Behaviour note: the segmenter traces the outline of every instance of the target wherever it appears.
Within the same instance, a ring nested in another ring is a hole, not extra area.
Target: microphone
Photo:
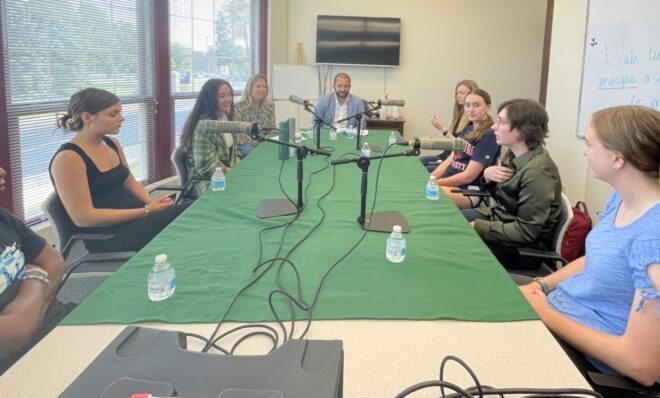
[[[388,99],[384,100],[379,99],[377,102],[379,105],[384,106],[405,106],[405,100],[392,100]]]
[[[395,145],[410,146],[422,149],[437,150],[448,150],[452,151],[459,150],[464,150],[467,146],[468,142],[460,138],[450,139],[428,139],[421,141],[416,138],[411,141],[402,140],[398,140]]]
[[[338,159],[335,159],[330,162],[331,165],[347,164],[348,163],[354,162],[359,158],[342,158]]]
[[[295,103],[299,105],[308,106],[310,105],[309,101],[295,95],[290,95],[289,97],[289,101]]]
[[[250,134],[254,123],[247,122],[231,121],[203,120],[198,123],[203,123],[203,128],[212,133],[222,133],[239,134],[241,133]]]

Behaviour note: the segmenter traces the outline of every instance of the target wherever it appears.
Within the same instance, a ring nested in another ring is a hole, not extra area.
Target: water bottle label
[[[225,187],[225,181],[223,180],[219,180],[221,181],[212,181],[211,184],[211,188],[214,189],[224,189]]]
[[[427,188],[426,191],[426,195],[429,196],[435,196],[439,195],[439,190],[436,188]]]
[[[400,252],[401,254],[401,256],[405,256],[406,254],[406,247],[404,247],[406,246],[402,247]]]
[[[361,150],[360,155],[362,156],[369,157],[370,155],[370,150],[363,150],[365,149]]]
[[[169,284],[170,291],[171,290],[173,290],[176,286],[176,282],[175,278],[172,278]]]

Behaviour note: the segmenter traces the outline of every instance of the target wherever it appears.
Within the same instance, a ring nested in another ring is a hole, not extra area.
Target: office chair
[[[175,168],[178,178],[178,184],[162,184],[151,190],[150,193],[157,191],[174,191],[178,192],[175,204],[178,204],[183,198],[186,188],[187,188],[188,174],[185,161],[187,150],[183,145],[178,145],[172,153],[171,160]]]
[[[569,262],[561,256],[561,244],[565,233],[573,217],[572,206],[566,195],[562,193],[561,209],[559,217],[556,223],[552,238],[552,249],[545,250],[522,247],[517,248],[519,256],[538,258],[544,260],[540,269],[531,271],[519,270],[512,271],[518,274],[526,274],[530,272],[534,275],[546,275],[559,269]],[[461,193],[466,196],[477,196],[484,200],[490,197],[489,193],[476,190],[471,190],[456,188],[450,190],[455,193]]]
[[[59,197],[56,192],[52,192],[41,206],[44,211],[51,224],[55,239],[55,247],[63,256],[67,264],[67,271],[97,273],[109,273],[113,272],[134,255],[134,251],[99,253],[85,253],[76,257],[70,254],[76,243],[97,240],[105,240],[113,238],[115,235],[107,234],[99,234],[77,233],[77,228],[68,215]]]

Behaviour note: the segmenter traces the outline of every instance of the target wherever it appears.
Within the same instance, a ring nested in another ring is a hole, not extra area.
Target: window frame
[[[155,124],[155,131],[147,131],[147,136],[154,141],[150,144],[155,146],[152,159],[147,159],[149,179],[153,181],[173,176],[175,172],[170,160],[170,156],[175,146],[174,115],[174,101],[189,98],[196,98],[198,92],[171,95],[170,83],[170,44],[169,1],[149,0],[152,4],[154,15],[153,21],[154,43],[153,54],[155,66],[154,91],[156,119]],[[4,51],[0,50],[0,160],[0,166],[7,171],[5,191],[0,194],[0,205],[23,220],[22,209],[16,209],[14,196],[23,189],[19,170],[14,169],[10,157],[10,145],[16,145],[17,137],[9,136],[9,124],[7,102],[8,91],[5,81],[6,76]],[[257,4],[260,8],[258,28],[260,29],[258,48],[259,59],[258,72],[267,75],[268,11],[268,0],[257,0]],[[32,110],[60,111],[65,105],[61,102],[22,104]],[[44,220],[38,218],[28,221],[28,226]],[[0,44],[5,42],[4,31],[0,29]],[[123,97],[124,102],[128,103]]]

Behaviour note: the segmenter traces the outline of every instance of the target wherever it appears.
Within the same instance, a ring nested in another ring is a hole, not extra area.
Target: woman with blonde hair
[[[470,123],[464,111],[464,103],[467,95],[478,88],[477,83],[472,80],[466,79],[458,82],[455,87],[455,99],[450,126],[448,129],[437,116],[433,115],[430,123],[446,137],[448,133],[455,137]],[[430,173],[437,167],[438,163],[446,159],[452,151],[446,151],[436,155],[423,156],[419,158]]]
[[[658,179],[660,164],[660,112],[648,107],[628,105],[600,110],[593,115],[585,130],[586,156],[588,164],[596,177],[612,186],[614,192],[606,205],[604,215],[587,237],[585,255],[552,274],[520,287],[525,297],[547,327],[555,334],[585,355],[588,360],[580,363],[610,374],[623,374],[644,385],[653,385],[660,377],[660,183]]]
[[[241,98],[237,103],[235,107],[235,120],[248,122],[257,123],[260,128],[275,128],[275,110],[274,105],[268,94],[268,83],[265,75],[261,74],[254,74],[249,79],[244,90]],[[237,137],[241,156],[244,157],[255,148],[258,142],[246,134],[239,134]]]
[[[445,127],[441,120],[434,115],[431,117],[431,124],[443,134],[443,135],[450,134],[456,137],[467,125],[469,121],[466,114],[464,112],[464,103],[467,95],[478,88],[478,84],[472,80],[467,79],[457,82],[455,89],[455,100],[452,115],[452,120],[449,128]]]

